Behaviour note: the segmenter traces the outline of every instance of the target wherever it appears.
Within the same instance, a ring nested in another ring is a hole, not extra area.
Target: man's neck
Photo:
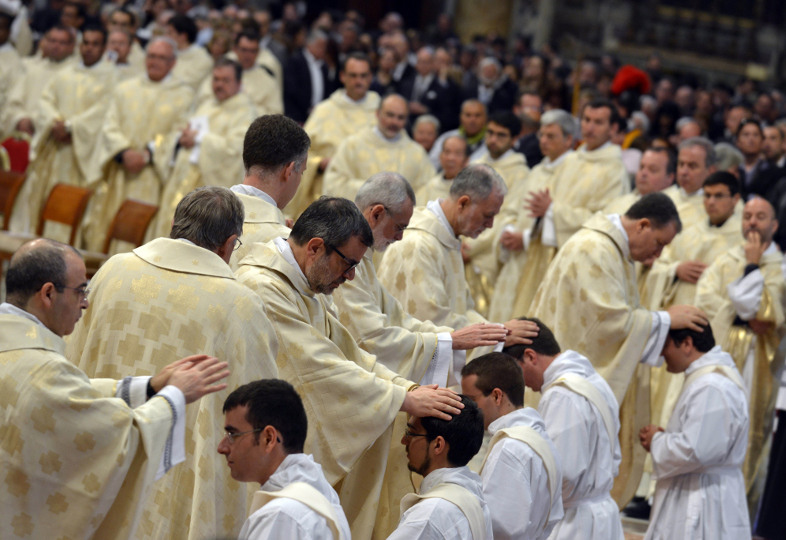
[[[452,199],[448,198],[441,200],[439,204],[448,222],[455,233],[457,224],[457,220],[456,216],[457,208]]]
[[[262,191],[274,200],[278,209],[283,209],[281,202],[281,190],[274,187],[276,184],[273,182],[261,180],[261,179],[255,176],[246,175],[244,179],[243,184]]]

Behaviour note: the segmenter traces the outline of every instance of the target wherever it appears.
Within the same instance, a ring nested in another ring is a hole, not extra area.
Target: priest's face
[[[390,139],[396,137],[404,127],[408,114],[408,108],[406,103],[400,96],[395,95],[386,97],[377,113],[378,123],[379,129],[386,138]]]
[[[329,250],[323,248],[321,255],[317,256],[305,270],[305,274],[310,287],[315,293],[329,295],[342,284],[346,281],[354,279],[355,273],[355,267],[362,259],[367,247],[360,241],[359,237],[354,236],[342,245]]]
[[[82,42],[80,45],[80,54],[82,57],[83,63],[88,67],[92,66],[100,60],[104,52],[105,44],[105,39],[103,33],[98,31],[84,31]]]
[[[729,187],[725,184],[706,185],[703,190],[704,203],[704,207],[709,217],[710,223],[717,226],[721,225],[734,213],[734,209],[739,199],[739,194],[731,195]]]
[[[366,95],[370,87],[373,78],[369,62],[362,59],[352,58],[348,58],[345,63],[344,70],[339,73],[340,79],[346,89],[347,96],[351,99],[357,101],[363,99]]]
[[[238,58],[238,61],[244,70],[250,69],[255,65],[260,49],[258,41],[241,36],[233,49]]]
[[[222,102],[238,94],[240,90],[240,82],[236,77],[236,70],[231,66],[220,66],[213,69],[212,88],[217,101]]]
[[[677,168],[677,183],[689,194],[694,193],[702,187],[704,181],[714,169],[707,165],[707,154],[705,148],[699,145],[692,145],[679,150]]]
[[[439,159],[443,169],[444,175],[446,179],[452,179],[456,177],[460,171],[466,167],[468,163],[467,148],[467,143],[461,136],[450,136],[443,143],[443,147]]]
[[[646,150],[642,156],[639,169],[636,174],[635,182],[637,189],[642,196],[651,193],[663,190],[673,183],[673,175],[667,171],[668,167],[669,157],[667,151]]]
[[[171,44],[164,41],[158,41],[151,43],[148,47],[146,57],[146,68],[148,76],[152,81],[156,82],[160,81],[166,77],[174,66],[176,61],[175,52]]]
[[[631,254],[631,258],[635,261],[640,262],[646,266],[651,266],[660,255],[664,247],[672,241],[677,232],[677,228],[675,223],[671,222],[664,226],[659,228],[655,228],[649,219],[644,218],[637,221],[634,232],[629,235],[629,246]]]
[[[455,233],[472,238],[476,238],[484,230],[493,226],[494,218],[499,212],[505,197],[495,188],[486,199],[475,202],[468,198],[468,202],[462,206],[460,197],[459,201],[458,224]]]
[[[611,110],[607,107],[603,106],[595,108],[589,106],[585,106],[581,121],[581,129],[583,139],[586,145],[586,149],[590,151],[595,150],[610,140],[616,133],[617,129],[616,125],[611,125]]]
[[[690,366],[691,362],[689,358],[689,354],[692,348],[692,341],[690,337],[686,338],[679,346],[675,343],[671,337],[667,337],[661,354],[664,358],[666,363],[666,370],[671,373],[677,374],[682,373]]]
[[[497,159],[513,146],[513,138],[510,132],[510,130],[494,122],[489,122],[487,127],[485,139],[486,145],[490,155],[493,159]]]
[[[517,361],[521,368],[524,379],[525,385],[535,391],[540,392],[544,381],[544,373],[545,369],[541,364],[540,360],[535,352],[530,349],[525,351],[523,357]]]
[[[374,237],[374,247],[375,251],[384,252],[389,245],[403,238],[403,233],[406,229],[413,214],[413,205],[411,201],[407,199],[400,211],[394,212],[385,208],[376,225],[372,229]]]
[[[86,291],[87,283],[85,266],[82,258],[69,250],[64,255],[66,267],[65,283],[59,284],[65,287],[60,291],[55,291],[51,298],[51,311],[48,317],[47,327],[61,337],[71,334],[76,324],[82,315],[82,311],[88,307],[87,295]]]
[[[573,144],[573,137],[570,135],[566,135],[558,124],[542,125],[538,133],[540,149],[544,156],[549,157],[551,161],[554,161],[571,148]]]
[[[219,453],[225,456],[233,479],[242,482],[257,482],[261,484],[267,481],[269,474],[266,470],[266,456],[264,450],[264,446],[259,443],[259,433],[253,433],[254,429],[253,425],[248,422],[247,417],[248,406],[244,405],[230,410],[225,413],[225,429],[228,434],[240,434],[232,439],[226,435],[220,442],[217,449]]]
[[[767,200],[759,197],[755,197],[746,203],[743,210],[743,234],[745,239],[749,240],[752,235],[759,235],[762,245],[772,241],[773,236],[778,227],[778,223],[775,218],[773,208]]]

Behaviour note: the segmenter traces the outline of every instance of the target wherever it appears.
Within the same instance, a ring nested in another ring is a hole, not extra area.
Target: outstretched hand
[[[509,346],[521,344],[527,345],[532,343],[531,338],[535,337],[539,334],[539,329],[536,323],[531,321],[524,321],[516,319],[513,319],[505,323],[505,327],[510,331],[505,341],[505,346]]]
[[[683,329],[687,328],[698,332],[702,332],[704,327],[709,324],[708,316],[700,309],[694,306],[688,305],[676,305],[670,307],[667,311],[671,319],[670,329]]]
[[[220,391],[226,388],[226,383],[215,384],[229,375],[228,364],[220,361],[216,358],[205,355],[195,355],[177,361],[164,368],[151,382],[153,389],[157,391],[165,385],[174,385],[182,391],[185,397],[186,403],[191,403],[208,394]],[[164,384],[159,387],[160,381],[164,377]]]
[[[450,415],[457,415],[464,406],[461,401],[457,393],[447,388],[439,388],[437,384],[420,386],[413,391],[407,393],[400,410],[416,417],[433,417],[449,421],[453,417]]]
[[[453,350],[466,350],[483,346],[493,346],[507,338],[508,330],[502,325],[491,323],[476,323],[455,331],[451,334]]]

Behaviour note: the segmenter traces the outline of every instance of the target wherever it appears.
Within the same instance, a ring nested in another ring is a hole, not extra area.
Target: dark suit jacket
[[[286,64],[284,71],[284,107],[286,115],[301,124],[305,122],[310,112],[312,96],[311,74],[302,49],[294,53]],[[329,96],[330,90],[326,74],[326,69],[323,63],[322,74],[324,90],[324,99]]]
[[[434,115],[440,122],[442,133],[457,128],[459,124],[460,92],[458,86],[453,82],[449,80],[442,84],[435,75],[425,92],[420,97],[419,102],[428,107],[428,114]],[[414,101],[415,78],[413,78],[401,87],[401,95],[409,101]],[[410,115],[410,125],[415,121],[416,115]]]
[[[487,112],[489,116],[497,112],[512,112],[518,92],[518,87],[514,82],[507,78],[505,78],[504,82],[495,90],[490,101],[487,106]],[[479,82],[476,75],[473,74],[462,89],[462,102],[468,99],[478,99],[478,90]]]

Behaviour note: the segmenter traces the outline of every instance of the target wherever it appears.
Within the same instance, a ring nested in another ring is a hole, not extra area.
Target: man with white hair
[[[692,137],[681,142],[678,147],[678,156],[676,176],[677,184],[664,191],[675,203],[684,227],[687,229],[703,219],[706,214],[704,208],[702,186],[707,177],[716,170],[716,157],[713,145],[706,137]]]
[[[176,62],[176,45],[170,38],[160,37],[152,39],[147,48],[146,74],[118,84],[111,96],[105,121],[88,174],[88,182],[101,182],[93,201],[93,211],[89,214],[85,232],[88,248],[96,251],[102,247],[110,224],[122,202],[128,197],[159,205],[161,187],[171,156],[155,154],[156,143],[176,128],[186,125],[186,116],[193,99],[193,90],[180,80],[169,76]]]
[[[471,80],[462,90],[462,99],[477,99],[485,105],[489,114],[500,112],[511,112],[515,103],[518,91],[517,85],[507,77],[497,59],[493,57],[486,57],[480,61],[478,68],[478,75]]]

